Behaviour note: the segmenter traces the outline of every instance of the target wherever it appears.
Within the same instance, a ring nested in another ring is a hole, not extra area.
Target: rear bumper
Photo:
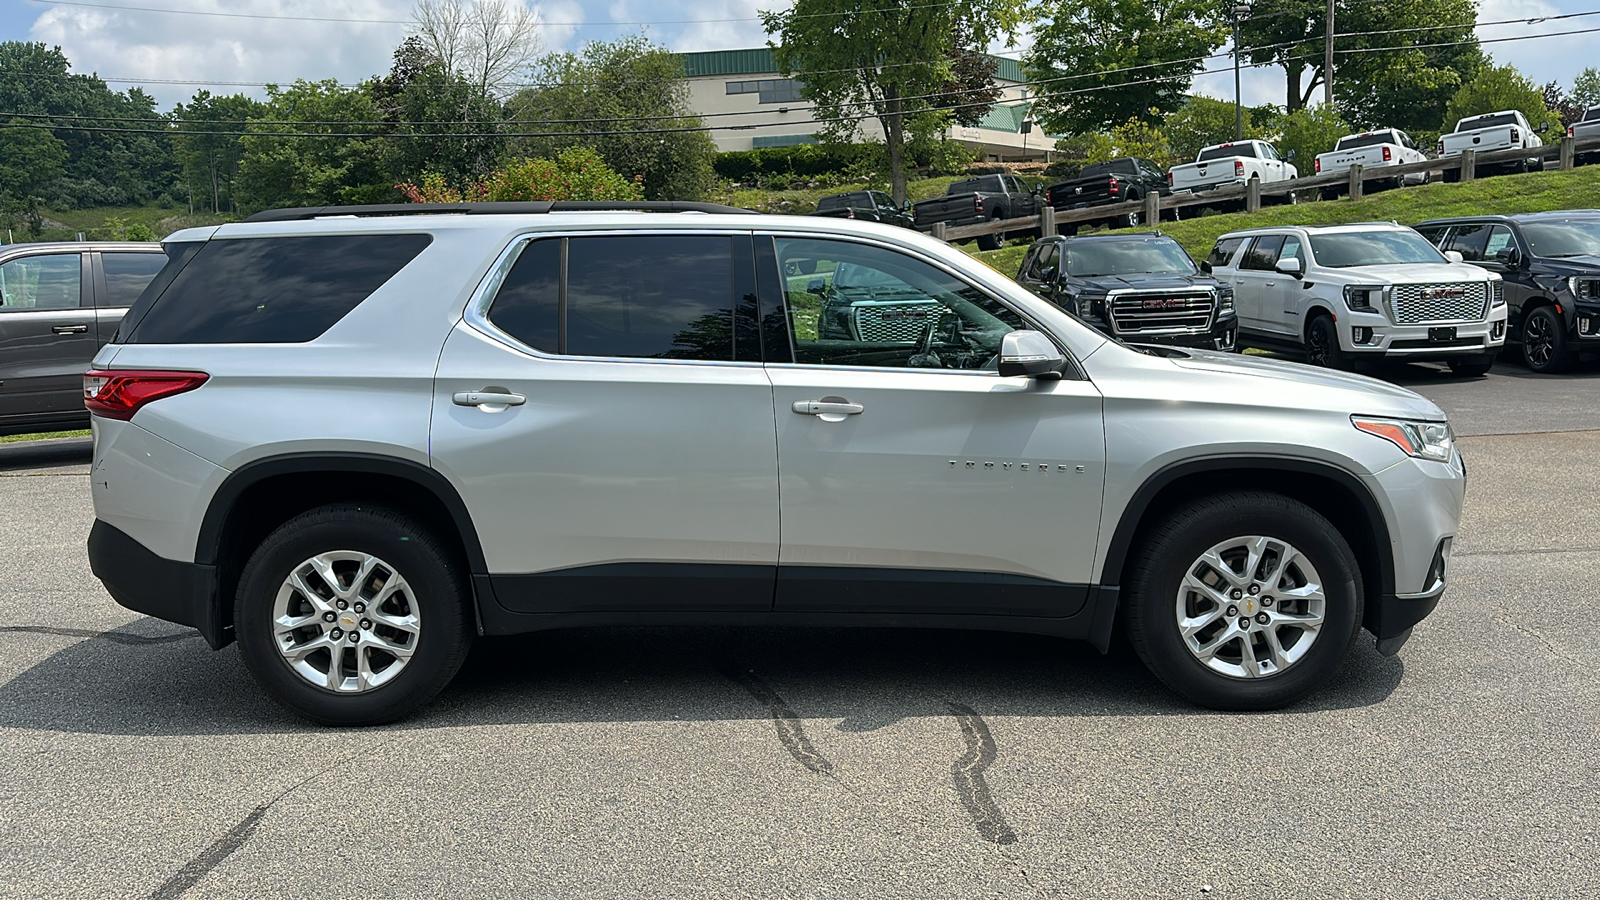
[[[119,605],[141,614],[197,629],[214,650],[233,641],[233,630],[224,622],[217,600],[217,572],[215,567],[164,559],[115,527],[96,519],[88,540],[88,553],[92,571]]]

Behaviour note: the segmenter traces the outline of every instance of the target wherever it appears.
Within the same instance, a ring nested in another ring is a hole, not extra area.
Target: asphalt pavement
[[[194,633],[120,609],[87,570],[87,440],[0,446],[0,897],[1074,897],[1147,898],[1595,897],[1600,894],[1600,775],[1595,610],[1600,597],[1600,373],[1541,379],[1505,365],[1470,383],[1419,365],[1387,374],[1450,411],[1472,474],[1449,592],[1397,657],[1384,658],[1363,638],[1335,682],[1305,702],[1275,714],[1233,715],[1198,710],[1167,693],[1123,646],[1104,656],[1085,645],[1034,636],[967,632],[799,629],[590,629],[481,641],[458,680],[425,712],[396,726],[335,731],[302,724],[258,692],[233,647],[212,653]]]

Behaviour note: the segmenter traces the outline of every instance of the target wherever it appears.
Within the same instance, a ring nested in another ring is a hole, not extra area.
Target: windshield
[[[1541,223],[1523,223],[1522,230],[1532,254],[1539,257],[1551,257],[1600,256],[1600,217],[1596,219]]]
[[[1067,249],[1067,271],[1070,276],[1087,278],[1092,277],[1143,274],[1192,274],[1197,270],[1190,258],[1180,245],[1170,240],[1139,240],[1135,241],[1097,241],[1069,245]]]
[[[1398,143],[1390,132],[1381,132],[1372,134],[1352,136],[1341,139],[1338,143],[1337,150],[1347,150],[1390,143]]]
[[[1441,253],[1417,233],[1406,230],[1342,233],[1314,235],[1310,237],[1311,249],[1318,264],[1326,267],[1339,268],[1378,265],[1405,264],[1434,264],[1447,262]]]
[[[1202,162],[1219,159],[1237,157],[1255,157],[1253,145],[1247,144],[1238,144],[1236,145],[1227,145],[1205,149],[1200,152],[1197,161]]]
[[[1486,116],[1480,119],[1469,120],[1460,123],[1461,130],[1476,130],[1486,128],[1513,125],[1518,124],[1515,114],[1506,113]]]

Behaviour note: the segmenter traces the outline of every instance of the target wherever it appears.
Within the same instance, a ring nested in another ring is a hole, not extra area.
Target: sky
[[[95,72],[120,90],[140,82],[166,110],[204,86],[214,93],[264,94],[259,86],[226,82],[291,82],[297,78],[355,81],[389,71],[392,49],[404,38],[414,0],[86,0],[78,6],[44,0],[0,0],[0,40],[38,41],[62,47],[77,72]],[[660,45],[682,52],[765,46],[766,38],[756,13],[785,6],[776,0],[553,0],[530,3],[540,13],[546,50],[575,50],[588,40],[611,40],[641,32]],[[1537,84],[1555,80],[1568,87],[1584,66],[1600,64],[1600,32],[1590,34],[1484,44],[1496,61],[1513,64]],[[1600,11],[1600,0],[1480,0],[1479,23]],[[1479,26],[1480,40],[1600,27],[1599,15],[1533,24]],[[1280,69],[1245,69],[1242,93],[1246,105],[1284,102],[1284,80]],[[1227,58],[1211,63],[1216,72],[1196,78],[1195,91],[1224,99],[1233,99],[1232,70]],[[1027,48],[1026,34],[1016,46],[993,46],[990,51],[1015,57]],[[181,14],[152,9],[234,14],[229,16]],[[163,83],[211,80],[211,85]]]

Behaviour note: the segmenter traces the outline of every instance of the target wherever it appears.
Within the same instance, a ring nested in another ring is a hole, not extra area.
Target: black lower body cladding
[[[216,601],[217,573],[216,567],[164,559],[107,522],[95,520],[88,541],[88,553],[92,571],[119,605],[145,615],[197,629],[213,649],[219,649],[232,641],[232,630],[223,623]]]

